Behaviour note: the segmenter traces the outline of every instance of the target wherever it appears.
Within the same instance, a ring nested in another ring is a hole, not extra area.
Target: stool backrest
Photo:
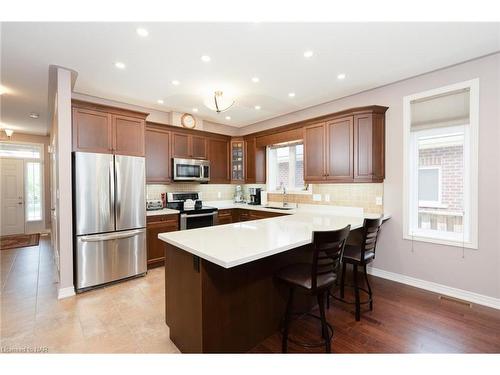
[[[380,228],[382,223],[382,218],[372,219],[365,218],[363,226],[363,241],[361,247],[361,258],[363,261],[366,252],[371,250],[375,254],[377,240],[380,232]]]
[[[350,225],[348,225],[344,228],[339,230],[329,231],[317,231],[313,232],[313,241],[312,246],[313,250],[312,273],[311,277],[312,283],[312,290],[316,290],[318,277],[331,275],[334,276],[338,270],[343,254],[345,244],[350,231]]]

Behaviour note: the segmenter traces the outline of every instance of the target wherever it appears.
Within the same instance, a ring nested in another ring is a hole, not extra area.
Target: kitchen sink
[[[264,207],[269,209],[284,210],[291,210],[295,208],[293,207],[282,207],[270,206],[266,206]]]

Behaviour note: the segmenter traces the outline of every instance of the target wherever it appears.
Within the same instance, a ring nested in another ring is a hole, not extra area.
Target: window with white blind
[[[473,248],[477,248],[477,208],[478,108],[478,80],[470,81],[409,96],[404,98],[405,133],[404,146],[405,171],[404,192],[404,238],[408,239]]]

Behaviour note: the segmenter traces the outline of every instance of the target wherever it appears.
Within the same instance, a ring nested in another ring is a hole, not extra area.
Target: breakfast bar
[[[292,214],[277,217],[168,233],[162,233],[157,236],[166,243],[165,295],[166,323],[169,327],[171,339],[183,353],[230,353],[247,352],[266,338],[279,330],[286,302],[286,290],[273,278],[276,271],[292,263],[310,262],[309,245],[312,239],[312,231],[340,230],[350,223],[352,232],[362,227],[364,216],[350,216],[320,212],[297,211]],[[314,302],[305,296],[298,295],[296,305],[302,312],[312,308]]]

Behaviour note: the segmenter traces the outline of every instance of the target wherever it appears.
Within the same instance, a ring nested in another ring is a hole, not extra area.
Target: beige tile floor
[[[106,287],[61,300],[57,300],[57,273],[48,237],[42,237],[39,246],[0,251],[1,311],[0,347],[4,353],[15,348],[45,348],[50,353],[180,353],[169,337],[169,330],[165,323],[164,312],[164,268],[157,268],[149,271],[147,276]]]

